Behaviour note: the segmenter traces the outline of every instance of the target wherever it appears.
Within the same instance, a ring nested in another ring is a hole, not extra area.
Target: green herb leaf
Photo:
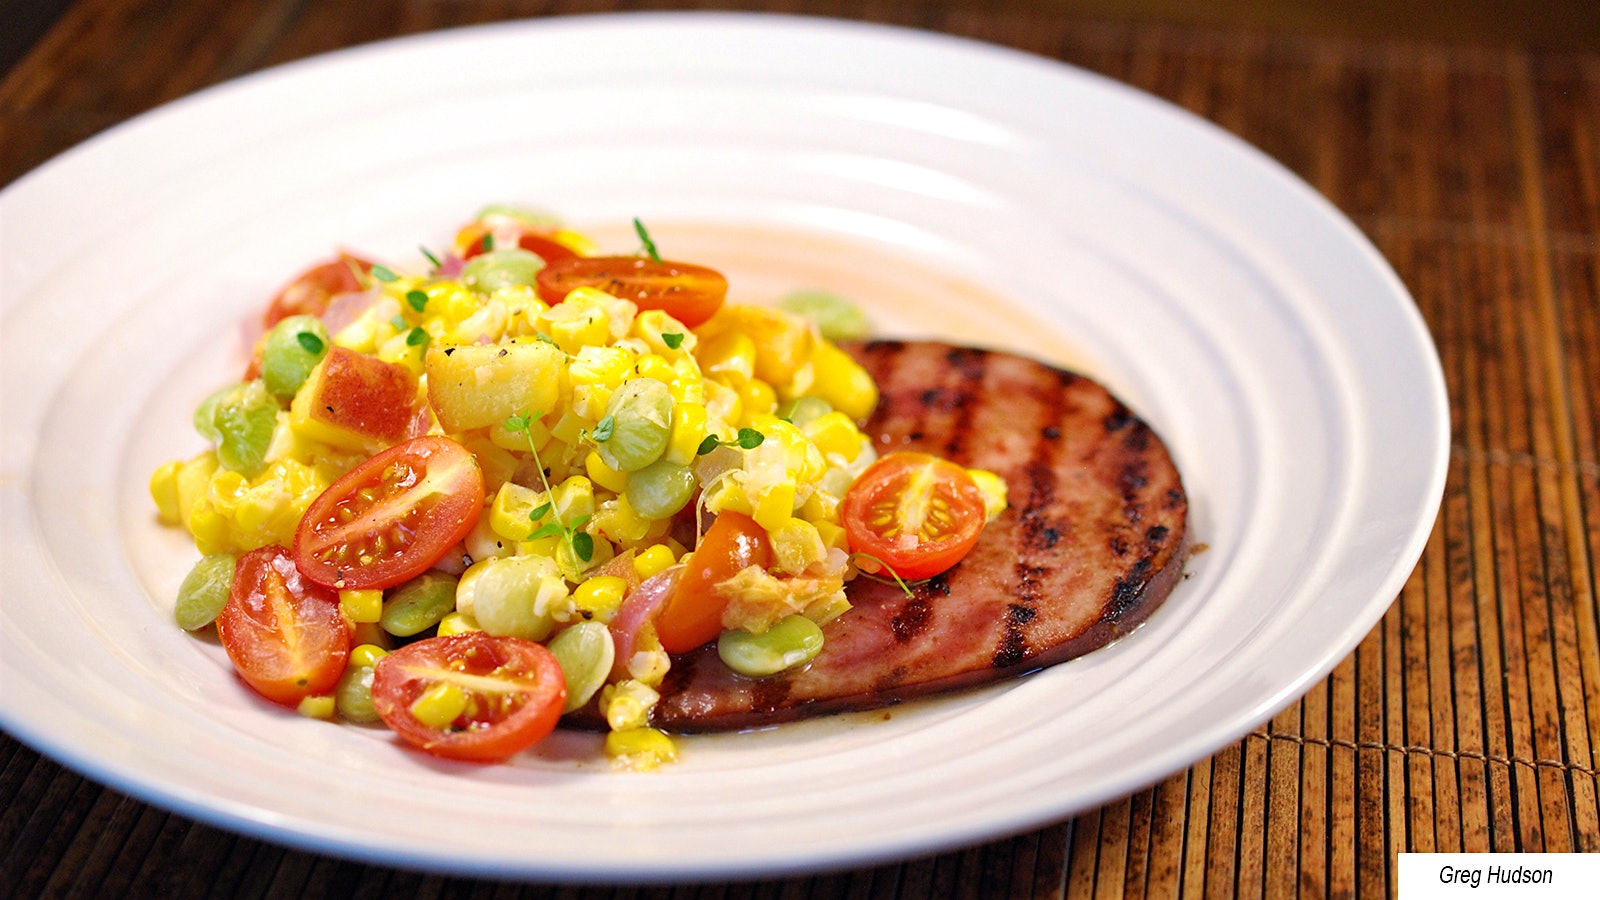
[[[547,537],[551,537],[558,536],[563,534],[563,528],[558,522],[552,522],[546,524],[535,531],[529,536],[529,540],[538,540]]]
[[[576,556],[584,562],[588,562],[592,559],[594,551],[594,544],[592,536],[585,532],[578,531],[570,535],[569,541]]]
[[[485,254],[494,250],[495,240],[494,236],[492,232],[486,232],[482,239],[482,249]]]
[[[746,450],[751,450],[761,445],[765,439],[764,434],[752,428],[740,428],[734,441],[723,441],[714,434],[708,435],[699,445],[697,449],[697,455],[705,455],[710,453],[720,446],[738,446]]]
[[[528,517],[530,521],[537,522],[543,519],[549,512],[552,509],[552,505],[549,501],[537,507],[529,512]]]
[[[604,442],[610,439],[614,433],[615,425],[615,420],[614,416],[608,414],[597,423],[591,435],[592,439],[597,442]]]
[[[371,271],[372,276],[381,282],[390,283],[398,280],[398,275],[385,266],[379,264],[372,266]]]
[[[661,262],[662,260],[657,250],[656,246],[650,237],[645,227],[640,219],[634,217],[633,222],[635,230],[643,245],[644,250],[650,258],[656,262]]]
[[[418,289],[414,289],[407,292],[405,296],[408,303],[415,311],[419,312],[423,311],[428,301],[428,295],[423,291]]]
[[[390,324],[398,331],[408,328],[409,324],[402,315],[397,314],[390,319]]]
[[[430,263],[435,271],[443,267],[440,260],[424,246],[419,246],[419,250]]]
[[[429,333],[422,327],[416,326],[409,331],[406,338],[406,344],[411,347],[416,347],[425,346],[429,339]]]
[[[669,349],[677,349],[682,345],[685,335],[681,333],[664,333],[660,335],[663,342]]]
[[[323,351],[325,344],[323,340],[315,334],[303,331],[296,334],[296,339],[299,344],[307,353],[315,355],[319,354]]]
[[[532,423],[542,417],[543,412],[535,413],[530,412],[519,415],[512,415],[505,420],[504,427],[508,432],[515,433],[528,431]]]

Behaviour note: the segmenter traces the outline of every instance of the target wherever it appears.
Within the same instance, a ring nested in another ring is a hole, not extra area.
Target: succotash
[[[861,575],[909,582],[933,576],[959,561],[1005,504],[1005,486],[996,476],[909,451],[880,455],[860,427],[877,404],[877,385],[833,340],[862,336],[864,317],[844,300],[811,292],[772,307],[728,304],[725,277],[707,267],[663,260],[641,222],[638,253],[610,257],[549,217],[492,206],[459,231],[451,249],[424,253],[427,271],[408,274],[346,254],[309,268],[273,298],[247,372],[200,404],[193,421],[208,448],[156,470],[150,486],[162,522],[188,530],[201,557],[179,589],[173,615],[185,630],[214,629],[243,681],[265,698],[310,716],[386,725],[424,751],[459,760],[501,761],[537,743],[571,712],[608,727],[604,750],[620,766],[646,770],[676,757],[673,739],[650,726],[650,713],[674,656],[716,641],[722,661],[742,676],[761,679],[804,665],[826,649],[824,625],[850,608],[845,585]]]

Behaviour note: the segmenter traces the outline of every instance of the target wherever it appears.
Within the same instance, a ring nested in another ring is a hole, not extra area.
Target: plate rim
[[[165,121],[185,109],[215,102],[252,85],[302,77],[323,68],[409,51],[412,47],[473,40],[478,34],[629,27],[666,23],[715,28],[724,22],[759,28],[798,20],[818,34],[842,27],[871,39],[882,37],[959,54],[976,52],[998,59],[1023,60],[1045,72],[1072,73],[1169,115],[1176,113],[1249,156],[1257,169],[1274,172],[1279,188],[1288,188],[1312,205],[1363,254],[1399,297],[1410,298],[1402,281],[1362,232],[1319,193],[1272,158],[1201,116],[1106,76],[1025,51],[960,36],[850,20],[784,14],[695,11],[585,15],[469,26],[393,38],[307,57],[226,81],[146,111],[91,137],[17,178],[0,193],[0,212],[17,195],[47,181],[78,160],[113,151],[124,134]],[[273,822],[252,808],[229,810],[225,797],[187,795],[169,785],[149,784],[111,761],[88,755],[18,718],[0,701],[0,725],[21,742],[87,776],[147,802],[214,825],[318,853],[329,853],[377,864],[407,867],[405,861],[372,846]],[[665,865],[659,860],[632,870],[598,873],[580,865],[495,865],[469,860],[453,866],[448,859],[424,859],[428,871],[605,882],[709,879],[823,871],[902,858],[913,853],[946,850],[973,842],[971,832],[956,830],[940,841],[914,837],[823,859],[747,860],[711,871]],[[1208,754],[1229,743],[1278,712],[1277,697],[1297,698],[1353,650],[1397,596],[1424,549],[1444,490],[1449,448],[1448,399],[1438,355],[1415,301],[1401,306],[1430,358],[1423,365],[1431,377],[1427,392],[1436,400],[1430,425],[1439,438],[1419,507],[1428,513],[1424,524],[1413,527],[1398,558],[1410,561],[1393,567],[1383,582],[1388,597],[1373,620],[1351,630],[1359,634],[1324,667],[1308,672],[1256,711],[1249,724],[1210,743]],[[1146,763],[1147,785],[1202,758],[1174,749],[1159,762]],[[1015,818],[984,834],[989,838],[1008,836],[1042,824],[1038,816]],[[1189,760],[1172,766],[1177,755]]]

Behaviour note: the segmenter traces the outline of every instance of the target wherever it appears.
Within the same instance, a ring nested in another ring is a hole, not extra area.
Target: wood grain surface
[[[1413,294],[1439,346],[1451,402],[1451,454],[1446,496],[1420,562],[1386,616],[1351,656],[1300,700],[1234,745],[1146,790],[1036,832],[955,852],[863,870],[768,882],[617,888],[483,882],[365,865],[249,840],[137,802],[73,773],[0,734],[0,896],[350,896],[662,898],[1382,896],[1392,892],[1398,851],[1600,851],[1595,748],[1600,739],[1600,632],[1595,587],[1600,532],[1600,52],[1578,48],[1332,34],[1064,14],[1052,3],[790,1],[716,6],[861,18],[980,38],[1079,65],[1168,99],[1232,131],[1290,167],[1345,212],[1385,255]],[[501,0],[77,0],[0,80],[0,184],[6,184],[70,146],[159,103],[279,62],[392,36],[478,22],[683,4]]]

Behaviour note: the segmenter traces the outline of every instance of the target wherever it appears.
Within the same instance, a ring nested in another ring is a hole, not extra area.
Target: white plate
[[[354,49],[251,76],[163,107],[61,156],[0,194],[4,334],[0,721],[10,733],[92,777],[155,803],[234,830],[318,851],[436,870],[583,881],[730,878],[869,864],[1034,829],[1151,784],[1234,740],[1298,697],[1355,647],[1397,594],[1420,553],[1441,495],[1447,447],[1446,402],[1435,352],[1406,290],[1358,232],[1303,183],[1217,128],[1130,89],[1040,58],[930,34],[816,20],[693,14],[562,19],[435,34]],[[180,534],[155,526],[145,484],[156,464],[200,449],[187,421],[195,401],[239,371],[239,327],[293,271],[341,246],[409,264],[485,202],[532,201],[624,241],[630,217],[643,217],[661,246],[724,268],[747,298],[814,283],[852,292],[891,334],[947,337],[1008,347],[1083,368],[1107,382],[1166,436],[1188,481],[1194,535],[1209,545],[1169,601],[1140,631],[1111,648],[1015,683],[871,716],[689,742],[681,764],[648,776],[608,772],[588,736],[559,738],[507,765],[477,768],[428,761],[398,747],[384,731],[312,722],[251,699],[216,648],[170,624],[171,595],[195,555]]]

